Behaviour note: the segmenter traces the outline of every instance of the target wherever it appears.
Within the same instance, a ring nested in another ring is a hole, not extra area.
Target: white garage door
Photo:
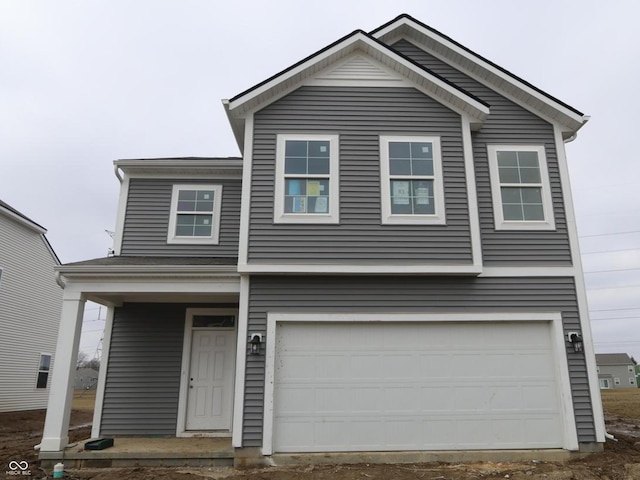
[[[305,323],[283,322],[277,324],[275,370],[273,447],[275,452],[367,451],[555,448],[562,446],[562,422],[550,327],[548,322],[404,323]]]

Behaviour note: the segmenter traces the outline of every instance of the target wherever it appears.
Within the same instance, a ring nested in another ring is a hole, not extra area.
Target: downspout
[[[65,288],[66,284],[63,279],[61,272],[57,271],[55,274],[55,279],[57,284],[63,289]]]
[[[119,171],[119,167],[118,165],[114,165],[114,172],[120,183],[121,185],[123,181],[123,177],[120,175]]]

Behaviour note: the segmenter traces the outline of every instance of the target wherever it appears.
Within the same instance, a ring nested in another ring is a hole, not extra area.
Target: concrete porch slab
[[[84,450],[84,445],[89,439],[78,442],[69,447],[63,452],[41,452],[39,457],[43,467],[51,466],[59,462],[64,463],[67,468],[87,468],[143,466],[192,466],[196,467],[217,466],[233,466],[234,460],[234,452],[230,438],[197,437],[191,438],[155,438],[133,437],[114,437],[114,446],[103,450],[96,450],[90,451]]]

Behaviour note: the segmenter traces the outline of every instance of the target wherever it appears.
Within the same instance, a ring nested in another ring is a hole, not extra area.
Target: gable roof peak
[[[532,84],[482,56],[437,30],[407,14],[402,14],[370,32],[371,36],[388,44],[396,42],[400,38],[405,39],[464,73],[540,115],[561,125],[567,138],[573,135],[590,119],[583,113],[540,89]]]

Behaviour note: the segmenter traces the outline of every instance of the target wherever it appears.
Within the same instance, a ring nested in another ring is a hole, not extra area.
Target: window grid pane
[[[433,146],[431,142],[389,142],[389,171],[391,176],[398,176],[396,175],[409,176],[433,177],[434,173],[433,158]]]
[[[435,215],[433,142],[412,142],[390,141],[388,145],[391,205],[391,214],[404,215]]]
[[[329,213],[329,179],[305,179],[287,178],[285,182],[285,213],[325,214]]]
[[[497,151],[497,159],[500,183],[505,184],[540,184],[541,180],[540,167],[537,152],[524,151],[520,152],[516,151]]]
[[[209,237],[212,233],[212,226],[213,216],[211,215],[195,214],[177,214],[176,231],[176,236],[199,237]]]
[[[285,145],[285,161],[284,170],[285,176],[284,213],[305,214],[328,214],[330,194],[329,190],[330,174],[330,141],[326,140],[311,141],[303,140],[286,140]],[[307,178],[300,178],[302,174]]]
[[[541,187],[501,187],[503,211],[504,219],[508,221],[544,221],[544,214]]]
[[[179,190],[178,199],[177,212],[213,212],[214,204],[214,191],[210,190]]]
[[[435,214],[433,180],[395,180],[391,179],[391,214],[409,214],[413,215],[420,214]]]

